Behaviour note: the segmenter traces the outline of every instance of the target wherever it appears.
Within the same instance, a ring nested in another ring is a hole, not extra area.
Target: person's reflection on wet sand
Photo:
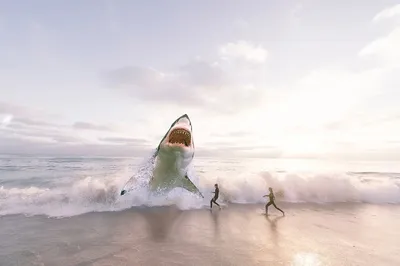
[[[214,225],[214,237],[219,237],[219,232],[220,234],[219,227],[219,218],[220,212],[218,211],[214,211],[210,210],[211,217],[213,221]]]
[[[280,216],[273,219],[269,219],[271,218],[269,216],[265,216],[267,221],[270,223],[270,226],[272,238],[275,245],[278,246],[278,236],[279,234],[277,228],[277,223],[280,219],[284,218],[284,216]]]

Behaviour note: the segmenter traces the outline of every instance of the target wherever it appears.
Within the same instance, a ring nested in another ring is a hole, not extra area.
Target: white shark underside
[[[156,151],[153,156],[155,161],[155,164],[149,184],[150,191],[167,191],[177,187],[183,188],[198,195],[203,196],[197,187],[193,183],[188,175],[188,170],[193,159],[195,150],[194,145],[191,121],[186,113],[174,121],[169,129],[159,144]],[[125,188],[120,192],[123,196],[126,192]]]

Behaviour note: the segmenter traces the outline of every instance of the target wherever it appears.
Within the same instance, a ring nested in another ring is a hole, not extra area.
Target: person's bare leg
[[[272,203],[274,207],[278,210],[282,212],[283,215],[285,215],[284,211],[277,207],[275,203],[274,202]]]
[[[266,215],[268,215],[268,207],[273,203],[269,202],[265,205]]]

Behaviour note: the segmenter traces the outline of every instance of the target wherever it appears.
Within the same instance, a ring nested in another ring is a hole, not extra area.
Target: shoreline
[[[60,218],[41,216],[26,217],[20,214],[0,217],[0,264],[5,266],[17,264],[32,265],[159,265],[163,263],[170,265],[303,265],[300,261],[308,261],[310,265],[396,265],[400,263],[400,249],[397,244],[400,237],[400,205],[342,204],[319,205],[315,204],[286,205],[282,203],[278,205],[285,211],[285,217],[272,207],[269,216],[264,215],[264,204],[231,204],[221,210],[215,208],[212,212],[208,209],[180,210],[174,206],[164,206],[148,208],[140,208],[136,207],[121,211],[93,212],[76,216]]]

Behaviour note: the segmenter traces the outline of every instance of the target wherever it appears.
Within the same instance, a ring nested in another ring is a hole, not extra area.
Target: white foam
[[[267,201],[262,196],[268,193],[268,186],[274,187],[275,194],[279,195],[281,191],[284,196],[277,196],[278,201],[295,202],[316,202],[321,203],[344,202],[362,202],[379,204],[384,203],[400,204],[400,185],[398,179],[380,176],[350,175],[342,173],[284,173],[270,172],[250,173],[246,172],[240,173],[227,172],[226,175],[216,178],[214,173],[203,172],[199,175],[194,175],[194,168],[190,169],[190,175],[195,177],[193,181],[197,184],[205,197],[204,199],[183,189],[177,188],[170,191],[166,194],[157,195],[149,193],[146,182],[151,164],[146,163],[141,169],[133,180],[130,189],[127,194],[120,196],[120,192],[127,180],[129,171],[125,170],[118,174],[102,178],[84,177],[67,186],[52,188],[27,187],[23,188],[10,188],[0,187],[0,215],[15,214],[22,214],[33,215],[42,214],[50,216],[70,216],[89,212],[116,211],[138,206],[149,206],[176,205],[182,209],[194,209],[208,206],[214,183],[218,181],[220,188],[220,202],[249,203],[259,203]]]

